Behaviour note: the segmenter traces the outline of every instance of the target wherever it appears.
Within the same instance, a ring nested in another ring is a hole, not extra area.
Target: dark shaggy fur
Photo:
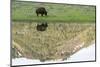
[[[43,23],[41,24],[37,24],[37,30],[40,31],[45,31],[48,26],[48,24],[47,23]]]
[[[36,13],[38,17],[40,13],[41,16],[45,15],[46,16],[47,16],[47,12],[45,8],[44,7],[40,7],[36,9]]]

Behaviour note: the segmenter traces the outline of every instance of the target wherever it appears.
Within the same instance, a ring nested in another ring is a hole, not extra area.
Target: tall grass
[[[21,51],[23,56],[27,58],[36,59],[38,59],[42,61],[49,60],[62,59],[66,57],[68,58],[72,53],[73,50],[75,46],[80,45],[81,45],[82,41],[83,42],[85,43],[84,47],[85,46],[91,45],[88,43],[91,43],[94,39],[95,41],[95,25],[93,24],[86,24],[88,23],[84,24],[74,23],[75,24],[71,23],[67,24],[68,23],[50,23],[48,24],[49,26],[46,31],[40,32],[42,31],[37,31],[36,27],[37,23],[36,22],[30,23],[23,23],[25,22],[21,23],[17,22],[12,24],[13,25],[12,30],[12,41],[16,42],[22,49],[22,51]],[[61,55],[61,51],[67,51],[63,54],[65,55]],[[92,29],[88,30],[91,26]],[[86,31],[83,33],[81,32]],[[81,35],[78,37],[76,36]],[[72,39],[77,38],[74,40]]]

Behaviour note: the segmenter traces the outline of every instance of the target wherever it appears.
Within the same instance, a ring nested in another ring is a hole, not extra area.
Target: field
[[[33,59],[40,59],[41,61],[46,60],[50,60],[63,59],[68,57],[73,54],[73,53],[78,51],[78,50],[82,48],[90,45],[90,43],[94,41],[95,37],[95,25],[93,24],[86,24],[88,23],[84,24],[74,23],[75,24],[71,23],[68,24],[64,23],[54,23],[56,24],[49,23],[49,26],[46,31],[42,32],[41,31],[37,31],[36,26],[37,23],[33,22],[34,23],[24,23],[26,22],[22,23],[24,22],[18,23],[20,22],[16,22],[12,24],[13,26],[12,32],[13,38],[12,42],[13,44],[22,55],[24,57],[30,58]],[[77,48],[75,48],[76,46],[80,46],[76,49]],[[83,45],[81,46],[78,45]]]
[[[26,21],[24,22],[29,21],[27,22],[35,21],[39,22],[43,21],[52,22],[61,22],[59,21],[64,22],[95,22],[95,7],[93,6],[83,6],[75,5],[61,4],[57,4],[43,3],[26,2],[22,2],[18,1],[19,2],[12,2],[12,20],[15,21]],[[48,12],[48,16],[46,17],[37,17],[35,11],[37,7],[45,7]]]
[[[95,7],[93,6],[84,6],[78,5],[60,4],[40,3],[28,2],[27,2],[13,1],[12,4],[12,54],[13,58],[22,57],[24,57],[32,59],[38,59],[41,61],[52,60],[56,60],[60,59],[64,60],[68,58],[75,53],[81,49],[85,47],[87,47],[92,44],[91,43],[95,42]],[[36,8],[40,6],[42,6],[46,8],[48,12],[48,16],[40,17],[42,16],[37,17],[35,11]],[[38,23],[42,23],[43,22],[47,22],[48,24],[48,26],[46,30],[44,31],[38,31],[36,28]]]

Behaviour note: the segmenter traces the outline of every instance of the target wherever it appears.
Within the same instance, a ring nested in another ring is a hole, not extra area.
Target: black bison
[[[40,7],[36,9],[36,13],[38,17],[40,13],[42,17],[43,15],[47,16],[47,12],[45,8],[44,7]]]
[[[37,24],[37,30],[40,31],[45,31],[48,26],[48,24],[47,23],[43,23],[41,24]]]

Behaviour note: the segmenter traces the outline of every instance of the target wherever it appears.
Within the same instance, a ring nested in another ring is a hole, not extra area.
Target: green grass
[[[93,6],[85,6],[75,5],[61,4],[57,4],[43,3],[28,2],[14,1],[12,3],[12,20],[15,21],[35,21],[39,22],[40,21],[55,22],[95,22],[95,7]],[[45,7],[48,12],[48,16],[46,17],[37,17],[35,11],[37,7],[41,7],[41,6]]]

